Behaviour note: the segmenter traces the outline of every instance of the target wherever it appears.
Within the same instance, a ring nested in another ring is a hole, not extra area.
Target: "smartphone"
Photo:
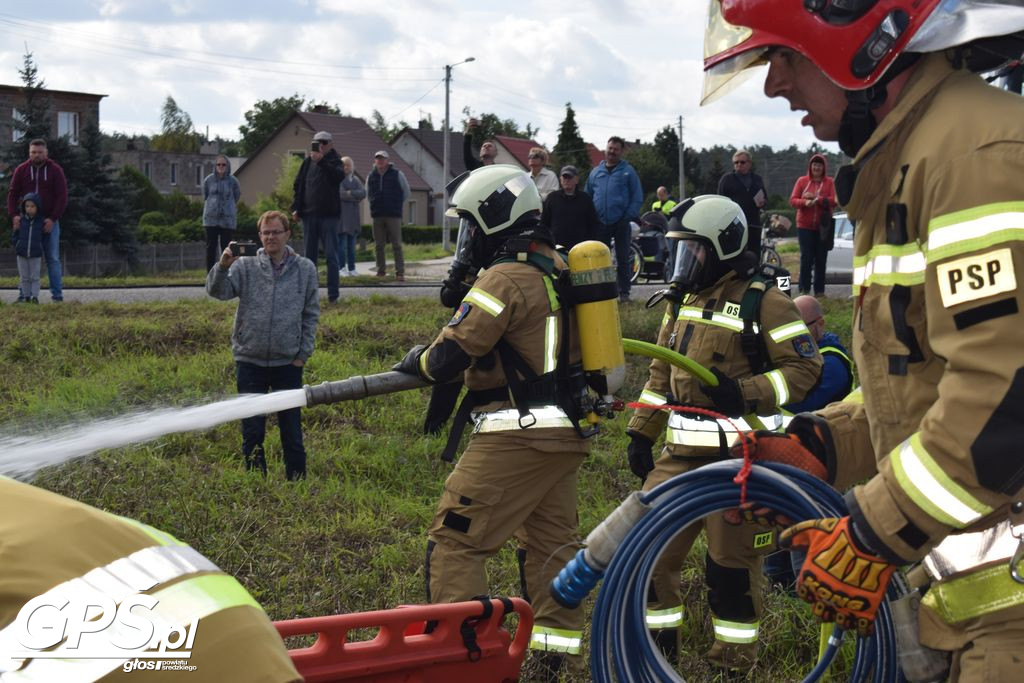
[[[320,152],[320,142],[318,141],[313,141],[311,145],[311,151],[316,152]]]
[[[256,256],[258,249],[258,247],[255,242],[235,242],[230,245],[232,255],[236,257],[245,256]]]

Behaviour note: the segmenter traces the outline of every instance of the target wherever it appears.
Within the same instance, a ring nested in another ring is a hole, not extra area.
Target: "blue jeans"
[[[615,255],[617,271],[617,282],[620,295],[628,295],[631,288],[629,261],[630,246],[632,237],[630,224],[628,220],[624,219],[615,223],[602,225],[600,240],[610,247],[613,237],[615,242]]]
[[[240,394],[247,393],[263,394],[279,390],[298,389],[302,387],[303,368],[291,364],[266,367],[244,362],[236,362],[237,389]],[[300,408],[292,408],[277,413],[287,478],[304,477],[306,469],[306,453],[303,443]],[[242,419],[242,447],[244,455],[250,455],[258,445],[262,447],[266,430],[266,415],[259,415]]]
[[[338,261],[341,267],[347,266],[347,270],[351,271],[355,271],[355,260],[356,238],[355,234],[338,233]]]
[[[827,252],[824,247],[819,230],[798,229],[798,238],[800,250],[800,262],[799,289],[801,293],[811,292],[812,286],[812,268],[813,270],[813,291],[817,297],[825,293],[825,279]]]
[[[328,299],[333,302],[339,298],[339,266],[337,254],[337,234],[340,220],[339,216],[326,217],[316,216],[303,216],[302,221],[305,244],[305,257],[317,264],[320,244],[322,243],[327,265],[327,279]]]
[[[52,300],[57,301],[63,301],[62,282],[62,271],[59,250],[59,242],[60,232],[59,221],[54,221],[53,228],[50,233],[43,233],[42,237],[43,257],[46,263]]]

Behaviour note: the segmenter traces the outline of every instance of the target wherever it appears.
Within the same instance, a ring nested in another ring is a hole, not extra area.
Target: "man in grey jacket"
[[[319,294],[316,267],[310,260],[300,256],[286,244],[291,234],[288,217],[280,211],[268,211],[259,218],[258,227],[263,246],[255,256],[235,256],[231,249],[232,242],[208,274],[206,288],[208,295],[221,300],[239,299],[232,335],[232,350],[236,366],[238,393],[264,393],[302,387],[303,367],[313,352],[315,334],[319,317]],[[277,412],[287,480],[305,478],[306,459],[301,426],[300,407]],[[266,476],[267,468],[263,445],[265,433],[265,415],[242,419],[243,452],[246,469],[257,468]]]

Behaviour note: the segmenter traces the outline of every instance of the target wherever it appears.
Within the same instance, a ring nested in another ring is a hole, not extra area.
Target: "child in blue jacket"
[[[34,192],[24,195],[20,205],[21,215],[20,227],[14,230],[12,241],[15,247],[20,281],[18,303],[39,303],[41,261],[44,218],[42,213],[39,195]]]

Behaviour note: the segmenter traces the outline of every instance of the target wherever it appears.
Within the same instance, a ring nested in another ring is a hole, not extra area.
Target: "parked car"
[[[848,217],[846,213],[838,213],[834,215],[835,221],[835,235],[833,248],[828,254],[826,265],[826,283],[841,284],[852,283],[854,246],[853,248],[854,226]]]

